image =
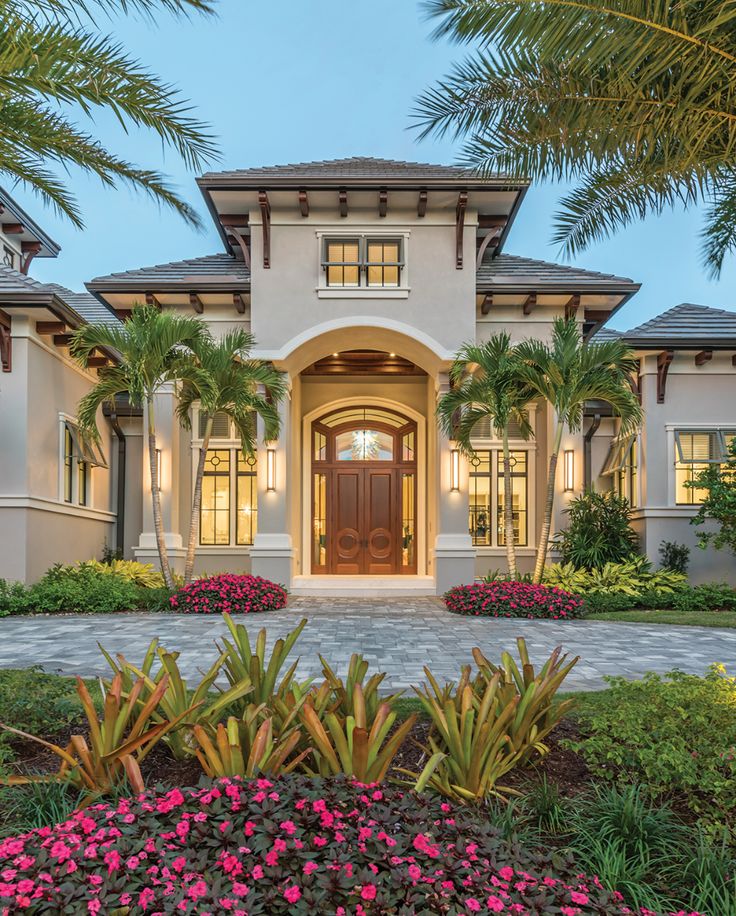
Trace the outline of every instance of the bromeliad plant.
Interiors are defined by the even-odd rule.
[[[378,690],[385,677],[385,673],[374,673],[366,683],[365,679],[368,669],[368,663],[361,654],[355,653],[351,656],[345,684],[336,674],[322,655],[319,656],[325,678],[323,689],[312,696],[312,702],[315,706],[315,698],[324,695],[330,706],[330,710],[345,718],[349,716],[355,717],[357,712],[365,718],[367,727],[371,727],[381,705],[387,703],[391,706],[401,696],[401,692],[380,698]],[[361,710],[356,711],[356,700],[362,704]],[[355,690],[356,685],[360,685],[360,691]]]
[[[178,663],[179,653],[168,651],[159,645],[156,638],[151,641],[140,667],[133,665],[120,653],[115,659],[98,643],[99,647],[115,675],[121,677],[124,691],[129,695],[138,680],[144,682],[138,698],[139,705],[146,704],[162,682],[166,681],[166,686],[152,714],[153,721],[161,722],[177,720],[182,724],[174,730],[168,732],[163,739],[170,749],[175,759],[181,760],[196,753],[192,733],[194,726],[205,726],[216,722],[222,714],[253,690],[249,678],[245,677],[225,691],[214,693],[213,689],[224,662],[224,653],[215,661],[196,687],[191,688],[181,674]],[[158,671],[152,675],[153,664],[157,659],[159,663]]]
[[[60,770],[55,774],[39,776],[10,776],[0,782],[9,785],[21,785],[33,782],[69,782],[85,793],[81,805],[88,804],[101,795],[108,794],[116,787],[127,781],[134,792],[143,792],[145,788],[140,768],[142,762],[155,745],[192,712],[189,707],[178,716],[168,721],[154,721],[155,711],[168,687],[168,678],[164,676],[145,702],[139,706],[139,698],[145,687],[144,679],[140,678],[133,683],[129,692],[123,689],[123,675],[117,672],[105,694],[102,718],[99,720],[93,701],[82,679],[77,676],[77,689],[89,726],[89,745],[82,735],[72,735],[66,749],[0,722],[3,729],[40,744],[55,753],[61,760]]]
[[[472,680],[470,666],[464,666],[459,682],[441,687],[428,668],[424,668],[428,683],[421,689],[414,689],[432,723],[425,750],[429,759],[420,775],[401,770],[415,780],[414,788],[421,792],[428,786],[447,797],[464,802],[481,802],[492,796],[515,794],[513,789],[502,786],[499,781],[513,768],[547,752],[548,747],[542,742],[570,706],[570,701],[553,706],[552,701],[557,690],[578,659],[567,662],[567,656],[560,657],[560,648],[555,650],[537,676],[529,660],[525,642],[521,637],[517,642],[521,661],[521,670],[507,653],[503,653],[501,666],[492,665],[477,648],[472,652],[480,671]]]

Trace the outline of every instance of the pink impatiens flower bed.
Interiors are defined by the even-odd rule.
[[[620,895],[603,890],[598,879],[581,874],[565,855],[527,852],[503,839],[482,810],[458,807],[432,796],[420,796],[383,786],[361,786],[340,778],[327,781],[293,776],[285,779],[244,782],[227,778],[197,789],[178,789],[90,807],[63,824],[0,841],[0,913],[67,914],[210,914],[334,914],[340,916],[429,913],[446,914],[500,913],[519,916],[555,913],[561,916],[621,916],[635,912],[622,904]]]
[[[172,610],[182,613],[218,614],[223,612],[232,614],[251,613],[281,609],[286,606],[288,595],[284,588],[264,578],[250,575],[223,574],[195,580],[179,589],[169,600]]]
[[[584,601],[578,596],[557,588],[543,585],[535,585],[523,582],[498,580],[454,587],[443,596],[449,611],[458,615],[516,618],[572,619],[581,615]]]

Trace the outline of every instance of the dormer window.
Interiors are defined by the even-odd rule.
[[[351,289],[364,288],[397,288],[401,286],[402,270],[404,266],[403,251],[403,238],[398,237],[392,238],[362,236],[341,238],[324,238],[322,263],[327,287]]]

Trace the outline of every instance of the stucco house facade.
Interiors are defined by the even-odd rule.
[[[32,280],[19,264],[4,266],[0,280],[0,320],[13,361],[0,377],[0,456],[4,481],[0,502],[0,577],[33,580],[55,561],[69,562],[100,554],[104,542],[130,557],[156,562],[142,411],[122,403],[100,415],[103,443],[95,455],[75,435],[75,404],[95,378],[68,358],[68,334],[82,321],[120,321],[139,302],[200,316],[216,335],[231,327],[246,327],[258,341],[253,355],[270,361],[286,375],[290,394],[282,404],[282,435],[247,463],[225,418],[216,418],[204,476],[197,572],[250,571],[286,584],[295,594],[435,594],[506,564],[498,504],[503,492],[498,443],[490,429],[478,428],[475,460],[466,462],[436,428],[435,413],[455,351],[466,341],[482,341],[504,327],[516,339],[548,337],[555,316],[575,317],[587,339],[606,332],[604,325],[640,288],[632,280],[507,254],[506,241],[527,185],[501,177],[479,179],[458,168],[364,158],[204,174],[197,182],[222,241],[222,251],[203,257],[96,277],[82,294]],[[736,313],[683,305],[623,335],[640,357],[638,385],[647,418],[638,436],[624,443],[602,405],[590,404],[582,432],[564,437],[554,529],[563,526],[565,504],[586,485],[618,489],[631,499],[643,548],[654,560],[662,538],[693,544],[693,502],[683,503],[682,480],[704,461],[720,460],[724,439],[736,429]],[[189,432],[176,421],[174,390],[159,394],[156,409],[164,529],[172,563],[182,566],[202,421],[196,408]],[[541,402],[532,409],[533,438],[514,440],[514,513],[521,567],[530,568],[541,518],[552,416]],[[693,551],[693,579],[729,578],[733,559],[722,553]],[[99,353],[96,367],[115,356]]]

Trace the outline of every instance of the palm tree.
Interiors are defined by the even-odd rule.
[[[174,585],[163,530],[157,456],[154,397],[166,384],[183,382],[185,386],[196,387],[205,398],[209,390],[209,377],[192,358],[192,348],[201,344],[210,337],[206,325],[200,320],[160,311],[156,306],[135,306],[129,319],[120,325],[86,325],[75,332],[70,351],[84,367],[99,347],[117,353],[117,364],[101,369],[98,382],[81,400],[78,406],[78,420],[83,434],[98,440],[97,411],[102,403],[114,403],[115,395],[127,393],[133,406],[146,406],[148,447],[154,527],[162,572],[166,586],[172,589]]]
[[[286,393],[285,377],[268,363],[246,357],[254,344],[254,337],[243,329],[226,333],[219,341],[204,339],[193,347],[199,366],[207,375],[208,385],[204,393],[198,383],[185,382],[181,390],[177,411],[181,422],[187,428],[191,426],[190,414],[193,403],[199,400],[201,409],[206,413],[206,422],[199,453],[192,503],[192,509],[184,577],[187,584],[192,580],[198,532],[203,475],[215,414],[224,412],[234,424],[240,438],[244,457],[252,456],[256,449],[256,416],[260,416],[264,422],[264,439],[269,442],[278,438],[280,422],[277,406]]]
[[[564,199],[554,236],[570,254],[649,214],[656,214],[672,204],[705,201],[709,206],[703,233],[703,257],[712,276],[719,275],[725,256],[736,248],[736,4],[719,0],[697,2],[626,0],[427,0],[428,14],[441,20],[436,34],[480,44],[481,49],[420,98],[416,114],[424,132],[451,133],[468,138],[464,158],[479,170],[499,170],[536,179],[573,180],[578,186]]]
[[[636,364],[633,352],[619,340],[588,344],[582,342],[581,334],[576,321],[558,318],[554,320],[551,345],[535,340],[524,341],[517,346],[517,355],[522,363],[521,376],[539,396],[545,399],[554,411],[556,420],[549,461],[544,517],[537,550],[533,582],[541,582],[546,559],[553,512],[558,455],[565,426],[573,433],[581,431],[585,401],[598,400],[608,403],[620,418],[622,433],[636,428],[642,420],[642,409],[630,383]]]
[[[528,414],[528,404],[537,396],[535,391],[521,376],[522,368],[507,332],[500,332],[483,344],[465,344],[457,354],[451,368],[450,377],[453,386],[439,401],[437,411],[440,426],[448,437],[455,440],[464,453],[472,455],[474,451],[471,442],[473,432],[479,421],[485,417],[490,417],[493,427],[502,440],[504,476],[504,492],[503,509],[505,540],[509,575],[513,578],[517,573],[514,526],[513,521],[511,462],[509,443],[509,425],[513,422],[520,426],[522,437],[527,438],[531,433]]]
[[[80,228],[83,224],[79,209],[65,182],[48,167],[53,162],[65,170],[74,165],[98,177],[107,186],[122,181],[172,208],[193,225],[201,224],[195,211],[170,187],[162,173],[131,163],[111,152],[97,138],[78,126],[76,113],[92,119],[96,110],[111,113],[125,130],[152,129],[166,146],[173,147],[189,168],[198,169],[217,155],[208,127],[191,116],[189,107],[172,86],[163,82],[136,59],[128,55],[116,39],[97,34],[93,17],[95,9],[108,16],[121,11],[152,16],[158,8],[176,14],[211,13],[215,6],[207,0],[0,0],[0,109],[3,115],[0,136],[0,172],[32,189]]]

